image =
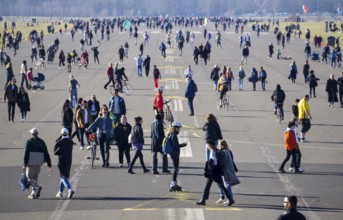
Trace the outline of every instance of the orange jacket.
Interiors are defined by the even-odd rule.
[[[292,130],[287,129],[287,130],[284,134],[284,146],[286,151],[297,150],[298,148],[297,142],[296,141],[296,137],[294,131]]]

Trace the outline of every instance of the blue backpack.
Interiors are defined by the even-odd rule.
[[[163,140],[162,144],[162,148],[163,152],[167,154],[171,154],[173,150],[172,142],[169,134],[168,136],[166,136]]]

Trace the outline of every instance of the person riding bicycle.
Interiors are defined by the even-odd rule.
[[[284,119],[283,104],[286,96],[284,92],[279,84],[277,84],[276,89],[273,93],[271,97],[271,100],[274,101],[275,105],[274,112],[275,116],[277,113],[277,108],[280,108],[281,114],[281,120],[283,120]]]
[[[218,81],[217,87],[219,92],[220,92],[220,107],[222,107],[222,100],[223,98],[226,94],[228,90],[228,78],[227,80],[226,74],[224,74],[222,73]]]
[[[164,115],[163,111],[163,107],[164,103],[162,94],[163,92],[163,86],[160,86],[157,90],[157,92],[155,96],[153,108],[155,112],[155,114],[160,114],[162,117],[162,122],[163,120]]]
[[[121,93],[123,93],[123,86],[122,84],[123,76],[127,82],[128,80],[128,79],[125,73],[125,67],[123,67],[121,68],[116,70],[115,73],[115,80],[118,82],[119,88],[118,88]]]

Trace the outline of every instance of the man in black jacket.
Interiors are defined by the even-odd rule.
[[[284,198],[284,200],[283,204],[286,211],[286,212],[281,215],[276,219],[278,220],[306,220],[306,218],[304,215],[297,211],[296,207],[297,205],[297,197],[293,195],[292,196],[288,196]]]

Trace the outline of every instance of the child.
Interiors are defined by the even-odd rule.
[[[300,100],[301,99],[296,99],[294,104],[292,106],[292,112],[294,117],[297,118],[298,116],[299,111],[298,108],[298,104]]]

